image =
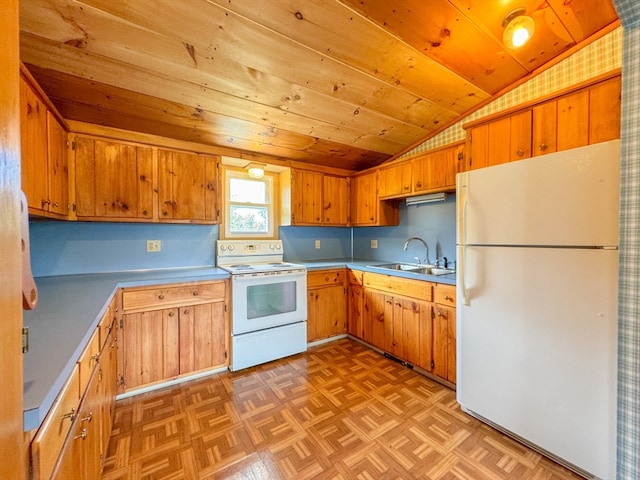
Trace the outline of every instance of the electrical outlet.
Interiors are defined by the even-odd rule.
[[[161,240],[147,240],[147,252],[160,252],[161,250]]]
[[[315,240],[315,247],[316,249],[320,249],[321,248],[321,244],[320,240]]]
[[[373,249],[377,249],[378,247],[378,240],[372,239],[370,243],[370,247]]]

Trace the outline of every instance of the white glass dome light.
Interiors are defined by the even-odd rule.
[[[531,17],[524,15],[526,11],[524,8],[519,8],[514,10],[505,17],[501,25],[505,28],[503,35],[503,41],[506,47],[512,49],[518,48],[526,44],[532,36],[535,30],[535,22]]]

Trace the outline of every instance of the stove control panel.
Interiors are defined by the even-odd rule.
[[[244,258],[249,262],[260,259],[262,261],[271,259],[274,261],[282,261],[283,251],[282,240],[218,240],[216,243],[216,256],[218,264],[228,263],[225,260],[232,258],[236,259]]]

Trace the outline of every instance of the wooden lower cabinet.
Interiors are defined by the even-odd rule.
[[[115,320],[117,313],[117,299],[114,298],[104,315],[77,363],[69,379],[31,443],[31,480],[53,479],[68,480],[98,479],[100,475],[111,429],[116,392],[117,372],[117,332]]]
[[[347,329],[347,302],[346,269],[332,269],[307,273],[307,288],[308,294],[307,305],[308,309],[307,326],[307,338],[308,342],[319,340],[346,333]]]
[[[362,283],[362,272],[352,270],[348,270],[347,274],[348,278],[348,301],[347,324],[347,333],[350,335],[359,339],[363,339],[364,305],[364,291]]]
[[[455,303],[455,286],[408,279],[387,275],[365,272],[363,276],[363,340],[373,346],[397,358],[421,369],[452,384],[456,382]]]
[[[122,294],[123,313],[120,325],[120,345],[121,351],[119,392],[127,391],[173,379],[199,371],[228,365],[229,320],[228,307],[228,279],[208,282],[193,282],[181,284],[125,289]]]

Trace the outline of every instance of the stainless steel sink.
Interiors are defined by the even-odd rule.
[[[369,265],[369,267],[390,270],[402,271],[411,273],[427,275],[443,275],[455,273],[455,270],[446,268],[438,268],[432,265],[426,265],[402,263],[387,263],[389,264]]]

